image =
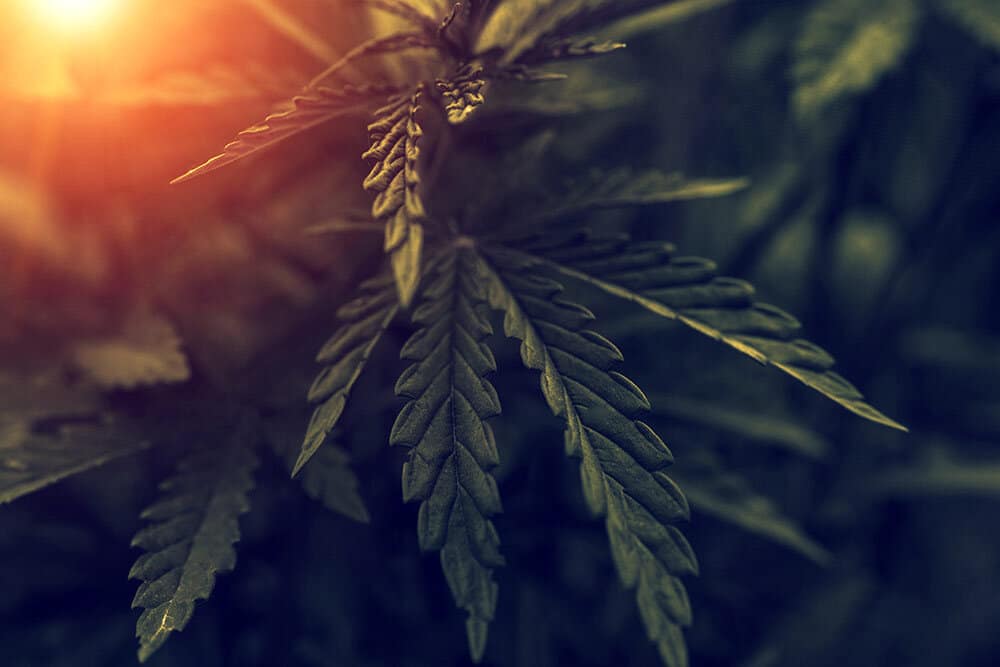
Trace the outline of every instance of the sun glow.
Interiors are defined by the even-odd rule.
[[[29,0],[38,18],[47,24],[60,29],[73,30],[93,29],[106,22],[113,14],[121,0]]]

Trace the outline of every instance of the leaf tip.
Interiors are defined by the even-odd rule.
[[[190,169],[184,173],[172,179],[169,183],[170,186],[182,184],[195,178],[203,172],[207,163],[203,163]]]
[[[169,185],[177,185],[189,181],[227,165],[234,161],[231,157],[224,153],[215,156],[196,166],[190,169],[186,172],[170,181]]]
[[[488,623],[478,618],[470,616],[466,622],[466,627],[471,661],[477,665],[481,663],[485,654],[486,645],[488,636]]]
[[[887,417],[887,421],[884,423],[889,427],[904,433],[910,433],[910,429],[906,426],[892,419]]]
[[[137,652],[137,657],[139,662],[144,664],[156,652],[159,647],[158,644],[149,643],[144,641],[140,641],[140,646]]]
[[[301,471],[311,458],[312,453],[305,450],[303,450],[296,461],[292,468],[290,475],[293,478],[297,477]]]

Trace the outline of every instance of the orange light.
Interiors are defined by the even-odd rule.
[[[92,30],[110,19],[121,0],[29,0],[38,19],[53,27],[63,30],[69,31]]]

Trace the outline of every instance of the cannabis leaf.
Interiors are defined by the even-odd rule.
[[[798,424],[755,411],[735,409],[709,401],[692,399],[675,395],[650,394],[653,414],[678,423],[687,423],[721,432],[729,437],[780,448],[805,457],[818,460],[825,459],[830,450],[830,445],[822,436]]]
[[[436,81],[437,89],[445,103],[444,110],[450,123],[457,125],[467,121],[478,108],[486,102],[483,92],[487,85],[483,67],[469,64],[462,67],[451,79]]]
[[[20,371],[0,370],[0,426],[0,433],[29,433],[35,424],[49,420],[100,415],[103,408],[103,402],[99,393],[93,387],[70,383],[58,367],[45,366]],[[16,445],[17,441],[4,438],[3,443],[8,446]]]
[[[137,311],[128,317],[117,334],[106,338],[79,341],[73,345],[72,355],[75,365],[92,379],[100,387],[109,389],[120,388],[129,389],[144,385],[184,382],[190,378],[190,370],[186,357],[181,349],[181,339],[169,321],[151,312]]]
[[[298,475],[299,481],[305,494],[331,511],[361,523],[369,523],[370,516],[359,490],[360,483],[352,466],[352,457],[345,443],[346,433],[338,428],[328,436],[326,444],[317,451],[302,468]],[[265,415],[261,422],[266,442],[290,473],[293,469],[301,452],[300,428],[301,424],[299,413],[283,401],[272,408],[274,413]]]
[[[1000,497],[1000,464],[993,457],[973,459],[952,453],[938,442],[932,445],[914,461],[892,467],[883,473],[868,480],[858,495],[865,500],[884,500],[888,498],[921,498],[939,496]]]
[[[480,34],[476,49],[479,54],[495,50],[503,51],[499,61],[504,65],[516,64],[524,59],[535,60],[539,51],[545,51],[554,42],[604,25],[662,3],[664,0],[508,0],[499,4]]]
[[[672,667],[688,664],[681,627],[691,623],[690,603],[682,583],[677,577],[698,572],[695,557],[683,535],[671,524],[688,517],[689,509],[682,492],[662,470],[673,461],[671,452],[651,428],[633,417],[650,407],[646,398],[632,382],[610,368],[623,357],[613,344],[585,327],[595,318],[587,309],[562,299],[560,284],[537,275],[531,262],[503,249],[492,249],[484,269],[491,305],[504,313],[505,334],[521,341],[521,356],[526,367],[540,371],[542,391],[552,411],[566,422],[565,448],[568,455],[579,459],[584,496],[593,514],[604,517],[614,559],[624,586],[636,589],[640,613],[650,638],[657,646],[665,666]]]
[[[677,471],[675,475],[696,512],[701,512],[786,547],[822,566],[828,565],[832,558],[828,550],[807,535],[799,525],[779,509],[771,499],[757,492],[746,478],[737,472],[726,470],[718,456],[707,450],[702,450],[685,460],[685,472]]]
[[[573,184],[564,192],[537,207],[538,210],[525,214],[525,220],[505,226],[494,235],[500,238],[515,238],[526,230],[549,228],[559,223],[577,222],[582,215],[603,210],[658,205],[671,202],[727,196],[746,188],[749,184],[748,179],[687,179],[681,174],[649,170],[638,172],[625,168],[608,171],[595,170]]]
[[[350,466],[351,458],[347,451],[333,443],[327,443],[303,468],[300,476],[303,489],[308,496],[323,504],[327,509],[362,523],[368,523],[371,518],[358,490],[359,482],[354,472]]]
[[[139,660],[145,661],[162,646],[172,632],[183,630],[192,617],[196,601],[210,597],[217,574],[234,569],[236,556],[233,545],[239,538],[238,518],[249,510],[248,495],[253,486],[252,472],[258,463],[246,428],[239,428],[227,443],[202,445],[179,464],[176,475],[160,484],[161,498],[143,512],[142,517],[155,523],[138,532],[132,544],[147,551],[134,564],[128,577],[143,580],[131,606],[143,609],[137,624],[137,635],[140,639]]]
[[[356,46],[318,75],[314,77],[310,83],[308,88],[316,88],[322,82],[337,75],[358,61],[366,57],[376,55],[382,55],[414,49],[426,49],[438,47],[437,42],[427,35],[425,31],[393,33],[387,36],[373,38]]]
[[[410,3],[405,0],[354,0],[357,2],[387,13],[403,19],[416,25],[421,25],[425,27],[436,29],[439,25],[432,17],[422,11],[421,8]]]
[[[751,285],[745,281],[717,276],[715,264],[708,260],[692,257],[677,257],[671,245],[658,242],[634,243],[621,236],[603,236],[582,232],[537,239],[519,246],[519,257],[526,263],[551,269],[642,307],[659,316],[678,321],[749,356],[759,362],[770,365],[793,377],[854,413],[877,423],[905,431],[905,427],[886,416],[865,402],[861,393],[849,382],[831,370],[834,360],[827,352],[806,340],[795,337],[801,325],[792,316],[773,306],[757,302]]]
[[[37,433],[23,430],[19,427],[0,420],[0,504],[7,503],[56,483],[68,477],[82,473],[148,447],[148,443],[122,432],[112,423],[95,425],[85,424],[66,424],[53,433]]]
[[[0,504],[7,503],[56,483],[66,478],[89,470],[146,448],[150,444],[106,413],[100,397],[86,388],[69,386],[59,374],[46,369],[32,373],[14,373],[0,372]]]
[[[623,18],[613,23],[604,31],[613,34],[620,39],[628,39],[644,33],[652,32],[663,28],[668,25],[679,22],[701,13],[719,8],[734,2],[736,0],[678,0],[666,4],[660,3],[642,12]]]
[[[539,61],[544,62],[559,60],[577,59],[602,56],[626,47],[625,43],[610,41],[602,41],[591,37],[577,38],[573,37],[560,40],[546,46],[544,50],[536,56]],[[529,61],[533,59],[522,59]]]
[[[384,276],[371,279],[360,286],[360,295],[339,309],[337,315],[342,324],[317,355],[317,362],[328,364],[315,380],[309,392],[309,401],[318,405],[310,422],[300,454],[293,468],[293,475],[298,473],[316,452],[339,421],[351,390],[363,371],[374,348],[397,315],[399,304],[395,288],[390,280]]]
[[[287,106],[268,116],[264,121],[241,132],[236,139],[225,147],[222,153],[193,168],[181,176],[173,180],[174,184],[183,182],[231,164],[307,130],[311,129],[334,118],[367,109],[397,91],[399,87],[383,84],[365,84],[360,86],[346,85],[338,89],[323,87],[313,88],[292,99]]]
[[[442,567],[455,600],[468,614],[466,626],[472,660],[479,662],[484,654],[488,629],[497,605],[497,587],[491,571],[505,562],[499,551],[499,535],[488,517],[502,510],[497,484],[488,471],[500,462],[496,444],[487,419],[500,413],[500,403],[492,384],[482,376],[496,368],[493,354],[483,341],[491,332],[480,265],[466,249],[458,249],[438,262],[423,291],[424,301],[412,316],[420,327],[404,346],[400,356],[415,362],[400,376],[395,392],[411,400],[403,407],[392,429],[390,444],[412,447],[403,471],[403,495],[405,501],[421,500],[418,535],[422,550],[440,550]]]
[[[451,2],[432,0],[355,0],[407,24],[404,31],[363,41],[316,76],[298,97],[226,146],[223,153],[180,177],[178,182],[221,167],[343,114],[369,112],[367,159],[375,162],[363,185],[375,198],[362,219],[345,211],[322,230],[382,232],[389,269],[361,286],[359,296],[336,312],[341,326],[316,357],[324,367],[308,392],[315,407],[302,447],[286,453],[307,494],[330,508],[360,521],[369,520],[344,449],[323,442],[337,439],[346,402],[380,341],[400,314],[417,327],[401,351],[410,364],[396,383],[396,393],[406,400],[390,433],[390,443],[411,448],[402,473],[403,500],[420,502],[418,533],[422,550],[437,552],[455,603],[465,611],[470,654],[481,661],[499,597],[493,571],[504,564],[494,518],[503,509],[492,471],[500,459],[489,420],[500,413],[500,401],[488,376],[497,366],[485,339],[490,335],[489,306],[502,312],[506,336],[519,340],[523,365],[540,373],[543,397],[565,426],[564,449],[579,462],[584,499],[595,516],[603,517],[615,566],[626,589],[634,590],[643,624],[667,667],[687,665],[683,630],[693,614],[681,577],[698,572],[695,554],[675,524],[689,516],[688,500],[664,469],[674,461],[670,450],[640,417],[652,407],[640,389],[614,369],[623,357],[615,345],[590,329],[593,313],[563,297],[563,278],[631,302],[658,316],[677,321],[804,382],[860,416],[897,428],[903,427],[868,405],[856,388],[831,370],[834,361],[825,351],[797,337],[799,325],[789,314],[754,299],[753,288],[743,281],[719,277],[712,261],[676,256],[669,244],[632,242],[628,236],[580,232],[580,218],[591,212],[729,194],[746,186],[744,179],[692,180],[656,171],[596,171],[557,196],[520,199],[508,175],[497,192],[464,192],[455,216],[435,176],[456,170],[447,137],[484,107],[505,80],[541,82],[564,78],[543,65],[616,52],[625,45],[602,35],[619,21],[659,8],[661,20],[676,20],[727,0],[523,0]],[[246,509],[256,458],[243,428],[225,446],[201,448],[183,461],[176,476],[163,485],[165,497],[144,512],[155,524],[141,531],[134,542],[147,550],[131,573],[144,581],[136,597],[141,660],[189,622],[196,601],[209,596],[217,573],[233,569],[239,517]],[[823,0],[809,16],[797,55],[797,103],[801,116],[812,115],[847,93],[865,90],[903,59],[918,14],[917,0],[889,0],[874,13],[862,13],[862,0]],[[744,479],[719,468],[698,468],[695,458],[688,475],[695,507],[824,561],[828,554]],[[823,444],[750,416],[715,413],[690,418],[761,439],[774,438],[821,454]],[[355,85],[342,82],[362,58],[423,49],[430,55],[391,71],[390,83]],[[505,216],[468,214],[493,194]]]
[[[377,194],[372,209],[372,217],[385,223],[385,251],[390,254],[401,307],[408,307],[414,296],[420,279],[426,212],[418,189],[420,182],[418,167],[420,156],[419,142],[424,132],[417,120],[423,90],[419,88],[411,95],[400,95],[375,113],[376,120],[369,127],[372,145],[362,158],[376,160],[376,164],[364,182],[365,189]]]
[[[885,0],[874,5],[866,0],[822,0],[808,14],[796,47],[793,73],[796,86],[794,97],[795,107],[801,119],[811,118],[845,95],[863,92],[869,89],[900,62],[913,42],[920,10],[914,0]]]

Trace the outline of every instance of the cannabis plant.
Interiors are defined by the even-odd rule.
[[[538,375],[542,399],[564,428],[563,449],[578,467],[583,500],[593,516],[603,521],[620,584],[633,591],[645,631],[667,667],[688,664],[683,630],[692,623],[692,608],[682,580],[699,572],[695,554],[679,527],[690,515],[685,494],[668,473],[674,454],[643,417],[653,406],[643,391],[618,370],[624,358],[616,344],[595,330],[595,309],[609,296],[653,317],[668,319],[804,384],[858,416],[898,430],[904,427],[871,406],[853,385],[835,372],[830,354],[800,337],[798,321],[781,309],[758,301],[749,282],[720,275],[713,261],[681,254],[666,242],[634,239],[614,218],[614,211],[648,206],[659,215],[670,202],[729,195],[749,185],[745,179],[688,179],[662,169],[576,164],[576,178],[535,177],[528,167],[545,152],[554,126],[526,100],[556,101],[571,61],[612,57],[626,46],[613,36],[628,18],[663,5],[660,20],[673,21],[723,3],[700,0],[464,0],[453,4],[429,0],[369,0],[357,3],[389,20],[390,30],[361,43],[308,82],[297,96],[236,137],[220,154],[176,179],[183,182],[241,161],[329,121],[366,118],[371,171],[360,185],[373,197],[370,211],[345,210],[314,233],[379,235],[384,253],[337,311],[338,326],[316,357],[322,368],[307,394],[314,411],[298,451],[277,448],[310,495],[359,522],[370,519],[344,451],[337,444],[347,429],[342,419],[354,389],[392,326],[412,331],[399,353],[408,364],[393,388],[403,402],[387,439],[409,450],[402,472],[402,500],[419,504],[417,531],[421,549],[437,553],[454,602],[464,611],[469,653],[477,663],[486,654],[489,626],[503,597],[494,576],[505,561],[494,519],[504,508],[494,472],[508,443],[494,437],[493,422],[501,413],[501,398],[490,377],[498,370],[494,324],[518,344],[521,364]],[[211,401],[234,405],[205,417],[225,423],[226,438],[192,447],[142,516],[148,522],[132,543],[143,551],[129,575],[141,582],[132,605],[141,610],[137,630],[142,661],[191,621],[197,601],[210,597],[217,574],[231,570],[258,458],[260,416],[239,406],[238,396],[196,396],[182,416]],[[7,501],[136,449],[131,443],[112,448],[110,438],[68,448],[76,408],[49,407],[39,416],[50,427],[20,437],[18,453],[0,467],[0,500]],[[532,117],[532,132],[502,131],[490,107]],[[106,368],[109,350],[100,347],[79,354],[85,368]],[[149,372],[181,379],[191,372],[178,360]],[[154,326],[147,336],[175,352],[180,343]],[[515,412],[523,403],[519,393],[502,397]],[[155,414],[147,422],[166,423],[178,414]],[[799,98],[805,110],[821,93]]]

